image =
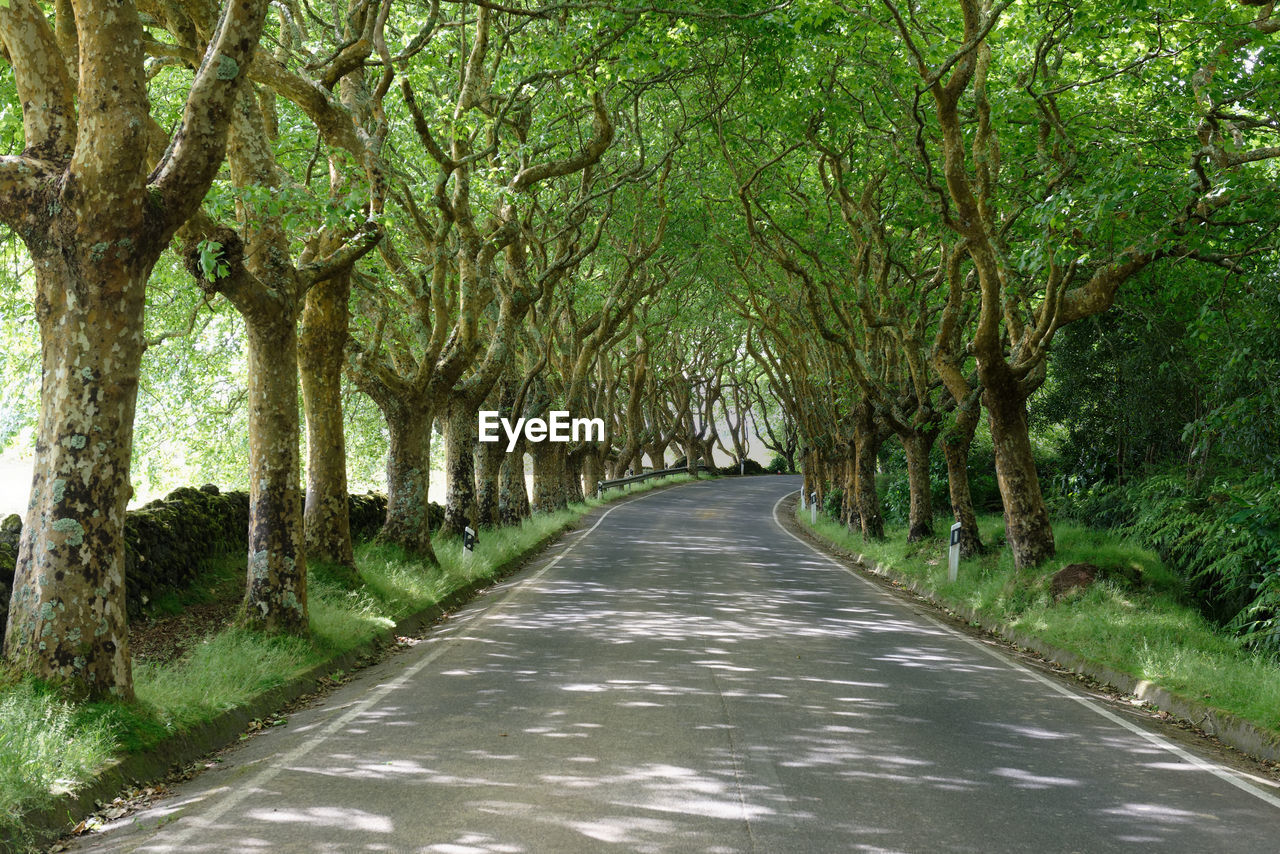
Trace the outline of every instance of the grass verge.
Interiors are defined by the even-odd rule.
[[[459,540],[439,537],[434,544],[440,565],[430,568],[395,546],[370,542],[356,548],[358,583],[324,565],[314,565],[308,573],[310,637],[270,636],[231,626],[192,646],[180,659],[164,664],[137,663],[134,671],[136,699],[134,703],[102,702],[72,705],[35,680],[8,678],[0,684],[0,840],[30,838],[23,816],[51,805],[55,799],[82,786],[105,763],[118,755],[150,749],[169,736],[189,731],[369,641],[401,619],[434,606],[476,580],[491,578],[595,507],[658,487],[691,480],[685,474],[633,485],[626,491],[611,491],[603,500],[592,498],[555,513],[537,515],[518,526],[482,531],[477,549],[467,558]],[[244,567],[220,558],[210,563],[209,587],[225,587],[231,577],[232,595],[237,595]],[[164,609],[172,614],[188,603],[207,601],[210,591],[195,589],[171,596]]]
[[[1235,715],[1267,731],[1280,734],[1280,661],[1250,652],[1234,638],[1223,634],[1179,598],[1179,581],[1152,552],[1113,533],[1067,523],[1056,523],[1057,557],[1034,571],[1015,572],[1009,550],[1003,546],[1003,521],[998,515],[979,519],[984,543],[994,544],[987,554],[961,563],[957,582],[947,581],[947,541],[940,536],[908,545],[904,529],[889,528],[885,542],[866,541],[825,516],[812,525],[807,512],[797,515],[799,522],[842,550],[859,553],[906,576],[953,607],[962,607],[1084,658]],[[1077,562],[1093,563],[1102,569],[1102,579],[1087,589],[1071,591],[1056,602],[1049,592],[1049,579],[1062,567]]]

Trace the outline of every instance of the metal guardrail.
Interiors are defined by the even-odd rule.
[[[632,483],[642,482],[647,479],[684,473],[688,472],[688,466],[681,466],[672,468],[645,472],[627,477],[611,480],[598,481],[596,493],[597,498],[607,489],[628,485]],[[715,472],[716,469],[704,463],[699,463],[696,467],[696,471],[706,471]]]

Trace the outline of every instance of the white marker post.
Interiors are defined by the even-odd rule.
[[[950,530],[950,542],[948,560],[948,582],[953,583],[958,579],[958,570],[960,554],[960,534],[962,526],[960,522],[955,522]]]
[[[799,503],[800,510],[803,511],[806,507],[806,497],[803,488],[800,492]]]
[[[817,495],[816,491],[811,493],[810,499],[811,521],[811,525],[816,525],[817,517]]]
[[[472,557],[476,543],[478,542],[477,532],[469,526],[464,527],[464,557],[468,559]]]

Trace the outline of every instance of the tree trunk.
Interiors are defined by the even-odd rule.
[[[33,253],[38,294],[36,305],[42,340],[42,381],[35,467],[29,504],[19,546],[5,640],[5,657],[19,671],[65,686],[78,697],[114,696],[131,700],[133,693],[125,600],[124,539],[125,508],[132,493],[129,478],[138,377],[143,349],[141,335],[145,286],[151,266],[118,262],[119,255],[79,251],[75,245],[44,255]]]
[[[858,507],[856,488],[857,483],[854,446],[848,443],[843,468],[842,491],[842,520],[848,531],[861,530],[861,519]]]
[[[499,510],[501,502],[500,493],[500,470],[503,462],[505,447],[502,443],[477,443],[474,454],[476,488],[475,507],[475,521],[478,526],[493,527],[500,524]]]
[[[565,454],[565,474],[564,487],[566,501],[570,503],[581,503],[584,499],[583,481],[582,474],[584,463],[584,456],[583,452]]]
[[[503,500],[500,483],[502,463],[506,454],[506,441],[487,443],[478,442],[478,424],[473,458],[476,485],[475,508],[475,521],[478,526],[495,527],[503,523],[501,519],[501,507]],[[516,385],[511,377],[503,377],[495,384],[484,403],[480,404],[480,409],[496,409],[502,417],[510,417],[516,393]]]
[[[227,119],[247,75],[224,71],[249,67],[268,4],[251,0],[231,0],[192,84],[173,143],[153,171],[148,155],[149,114],[143,28],[135,4],[79,3],[56,10],[58,34],[45,17],[46,4],[5,2],[0,17],[0,35],[12,81],[10,105],[22,103],[25,151],[7,153],[0,198],[0,220],[23,240],[32,256],[42,348],[42,386],[32,491],[18,552],[5,643],[5,655],[18,672],[63,685],[76,697],[133,697],[125,605],[124,534],[139,370],[144,346],[145,287],[157,258],[205,194],[224,156]],[[79,81],[66,72],[76,66]]]
[[[268,631],[304,632],[308,629],[299,450],[297,335],[293,316],[260,321],[247,317],[249,394],[250,506],[248,575],[243,615],[250,625]]]
[[[628,452],[625,447],[611,465],[607,466],[609,479],[624,477],[627,471],[637,468],[642,462],[642,453],[637,445],[634,450]],[[593,490],[595,484],[589,484]]]
[[[527,483],[525,475],[525,463],[524,442],[522,440],[512,452],[503,455],[500,468],[499,517],[502,525],[516,525],[530,516],[531,511]]]
[[[957,410],[956,424],[942,436],[942,446],[947,465],[949,494],[955,521],[960,523],[960,556],[967,559],[981,554],[986,550],[981,541],[971,496],[968,473],[968,461],[971,444],[978,424],[978,412],[961,408]]]
[[[543,441],[532,445],[531,454],[533,458],[533,499],[531,503],[531,510],[536,513],[546,513],[567,508],[565,484],[566,470],[564,448],[562,444]]]
[[[582,480],[586,495],[592,496],[596,494],[598,482],[602,480],[603,468],[601,462],[601,454],[597,451],[589,451],[584,454],[582,464]]]
[[[442,530],[447,534],[462,537],[465,528],[472,523],[475,498],[474,452],[477,444],[477,422],[475,412],[460,406],[452,406],[446,421],[445,435],[446,467],[446,503]]]
[[[857,503],[863,539],[884,540],[884,523],[875,479],[878,452],[881,444],[881,438],[870,406],[864,403],[855,408],[855,458]]]
[[[1017,570],[1035,567],[1055,555],[1055,539],[1037,477],[1026,417],[1025,401],[1012,378],[1000,375],[1007,374],[1007,369],[983,372],[983,399],[988,415],[994,447],[996,474],[1004,507],[1007,538]],[[998,375],[994,377],[985,376],[986,372]]]
[[[802,495],[800,503],[801,507],[807,507],[812,499],[813,494],[815,490],[814,483],[816,473],[813,462],[814,458],[810,451],[806,449],[801,451],[800,458],[800,473],[802,477]]]
[[[389,447],[387,467],[388,499],[386,520],[379,536],[381,540],[397,544],[433,565],[438,563],[431,542],[431,533],[428,523],[428,494],[430,474],[430,447],[433,413],[422,408],[404,408],[387,416]]]
[[[331,279],[317,283],[308,293],[301,319],[298,353],[304,409],[306,416],[308,462],[304,520],[306,554],[309,559],[354,568],[354,563],[349,514],[349,490],[347,481],[341,381],[349,319],[350,275],[348,271]]]
[[[685,460],[685,466],[687,472],[697,478],[698,474],[697,468],[699,453],[699,445],[696,439],[691,436],[684,442]]]
[[[914,542],[934,536],[930,475],[930,457],[936,431],[910,433],[900,437],[906,453],[909,489],[909,509],[908,542]]]

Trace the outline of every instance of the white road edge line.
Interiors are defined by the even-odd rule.
[[[360,715],[366,712],[390,693],[398,689],[416,676],[456,643],[459,638],[449,637],[442,640],[439,646],[391,681],[376,687],[366,698],[326,725],[313,737],[276,760],[272,766],[263,770],[243,784],[238,784],[235,790],[203,816],[188,816],[189,825],[174,837],[155,845],[145,844],[133,850],[184,850],[187,843],[194,834],[210,827],[233,808],[249,797],[260,794],[263,787],[291,765],[305,756]],[[658,493],[651,491],[613,505],[601,515],[594,525],[570,542],[568,546],[540,570],[511,589],[508,594],[477,617],[468,626],[477,626],[499,611],[514,592],[538,580],[553,568],[591,533],[595,531],[614,510]]]
[[[1117,715],[1089,698],[1079,694],[1051,679],[1007,657],[1001,653],[926,614],[918,614],[925,620],[951,634],[1006,666],[1021,672],[1066,698],[1073,700],[1107,720],[1118,725],[1154,745],[1274,807],[1280,808],[1280,798],[1242,779],[1232,770],[1203,759]],[[882,595],[887,595],[876,584],[790,531],[783,525],[777,511],[781,503],[793,493],[786,493],[774,504],[772,512],[773,520],[782,531],[837,568],[873,588]]]

